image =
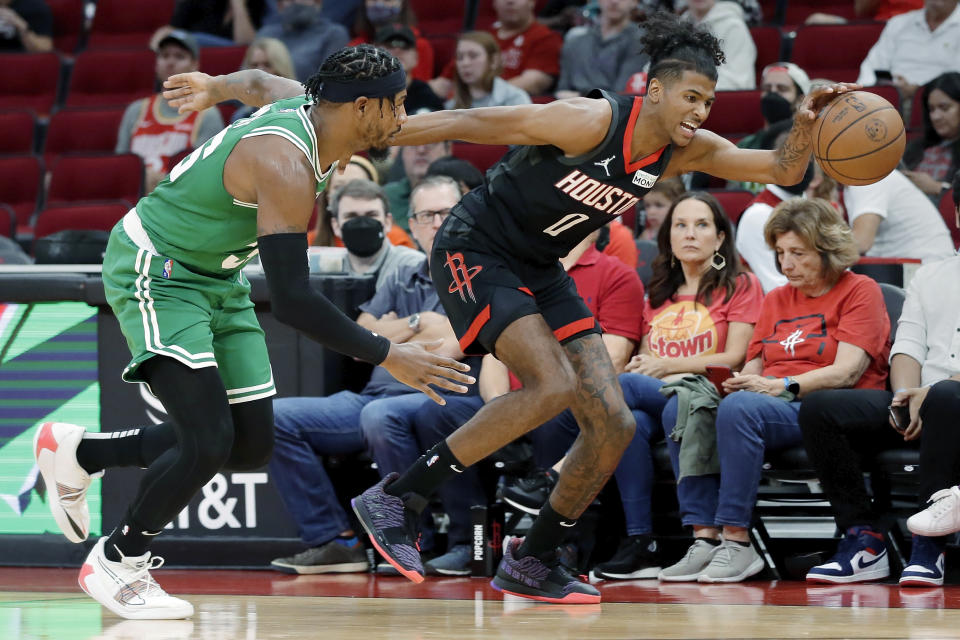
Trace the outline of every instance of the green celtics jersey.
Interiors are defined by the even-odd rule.
[[[239,120],[221,131],[178,163],[150,194],[140,200],[136,207],[143,229],[159,255],[171,258],[198,272],[219,277],[226,277],[234,273],[257,254],[257,204],[237,200],[224,188],[223,175],[225,162],[237,143],[244,138],[273,135],[287,139],[305,155],[314,169],[317,194],[325,188],[336,163],[323,173],[318,161],[316,132],[307,112],[310,102],[303,96],[281,100],[261,108],[250,117]]]

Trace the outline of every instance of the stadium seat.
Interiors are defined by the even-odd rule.
[[[36,218],[34,228],[34,238],[38,239],[56,232],[67,229],[78,230],[95,230],[110,231],[115,224],[130,210],[131,204],[125,201],[113,201],[101,203],[93,203],[78,205],[71,204],[50,206],[40,211]]]
[[[740,190],[712,189],[708,192],[715,197],[719,201],[731,223],[735,225],[744,211],[755,198],[755,194],[746,190]]]
[[[158,27],[169,24],[173,14],[175,0],[151,0],[147,2],[130,2],[130,0],[98,0],[96,12],[92,24],[87,47],[94,49],[147,49],[152,35]]]
[[[46,4],[50,7],[53,18],[54,30],[53,37],[55,50],[67,54],[73,54],[80,46],[85,24],[85,0],[46,0]]]
[[[785,24],[790,25],[802,25],[809,16],[814,13],[822,13],[840,16],[848,20],[856,20],[853,3],[848,1],[838,0],[790,0],[786,3]]]
[[[835,82],[855,82],[858,76],[860,65],[873,45],[878,39],[884,25],[882,22],[866,22],[861,23],[834,25],[812,25],[802,26],[797,29],[791,56],[792,61],[805,70],[811,78],[826,78]]]
[[[14,223],[18,230],[28,228],[30,218],[37,209],[39,203],[41,191],[41,182],[43,174],[43,163],[39,157],[32,155],[18,155],[16,156],[0,156],[0,202],[9,206],[14,215]]]
[[[13,237],[15,232],[14,220],[16,215],[11,207],[6,204],[0,203],[0,236],[7,237]]]
[[[923,114],[924,110],[923,97],[924,92],[923,92],[922,88],[916,91],[912,100],[910,117],[908,127],[910,131],[922,132],[924,124],[923,121]]]
[[[876,94],[884,98],[900,111],[900,94],[896,87],[892,85],[877,85],[864,87],[863,90]]]
[[[463,30],[465,7],[465,2],[435,2],[435,0],[410,0],[410,5],[417,18],[417,26],[425,36],[434,35],[455,35]]]
[[[110,155],[101,154],[81,155],[60,155],[53,164],[47,200],[47,205],[123,199],[133,204],[143,195],[144,170],[142,159],[134,154],[124,154]]]
[[[148,49],[133,51],[85,51],[78,55],[71,75],[70,86],[65,103],[67,107],[90,107],[125,106],[136,99],[148,96],[154,93],[155,85],[155,54]]]
[[[57,96],[61,61],[56,53],[41,53],[39,54],[8,54],[0,55],[0,109],[30,109],[39,114],[48,114],[53,106]]]
[[[761,92],[757,90],[746,90],[744,91],[724,91],[716,92],[716,97],[704,127],[718,134],[727,136],[751,134],[763,128],[764,124],[760,108]]]
[[[507,152],[509,147],[505,145],[488,145],[474,144],[462,142],[454,142],[452,152],[453,157],[461,158],[468,161],[478,169],[484,173],[495,163],[501,159]]]
[[[240,70],[247,48],[243,46],[235,46],[231,47],[203,47],[200,52],[199,63],[199,70],[212,76],[228,74]]]
[[[36,120],[33,111],[22,109],[18,110],[0,111],[0,154],[27,154],[33,151]]]
[[[48,128],[44,148],[44,158],[47,165],[51,167],[56,156],[66,153],[112,153],[116,146],[117,136],[124,109],[119,107],[103,109],[68,109],[52,114]]]
[[[427,38],[434,50],[434,77],[439,76],[448,64],[454,60],[457,40],[455,35],[429,35]]]
[[[939,205],[940,212],[951,234],[955,247],[960,248],[960,228],[957,227],[956,220],[956,209],[953,200],[953,191],[948,189],[941,197]]]
[[[761,82],[761,71],[769,64],[782,60],[782,48],[783,40],[781,31],[778,27],[770,26],[763,26],[759,27],[753,27],[749,30],[756,47],[757,52],[755,65],[757,77],[757,86],[759,89]]]

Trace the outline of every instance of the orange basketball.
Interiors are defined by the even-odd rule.
[[[898,164],[904,151],[906,139],[903,122],[896,108],[884,98],[866,91],[854,91],[844,94],[829,104],[818,117],[813,130],[813,152],[816,160],[825,173],[841,183],[848,185],[865,185],[875,183],[888,175]]]

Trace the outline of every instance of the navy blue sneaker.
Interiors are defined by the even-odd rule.
[[[598,604],[601,600],[600,592],[594,587],[581,578],[572,574],[558,559],[544,561],[533,556],[517,558],[516,554],[523,539],[514,537],[504,548],[504,554],[495,576],[490,584],[495,589],[509,594],[539,601],[564,604]]]
[[[407,507],[401,498],[388,494],[384,490],[386,486],[398,479],[399,475],[395,472],[389,474],[375,485],[350,501],[353,509],[377,551],[401,574],[416,583],[424,581],[424,571],[418,547],[418,527],[421,516],[415,511]]]
[[[913,535],[912,548],[909,565],[903,569],[899,583],[900,587],[921,587],[942,586],[944,581],[944,568],[945,557],[942,545],[936,539],[925,536]]]
[[[886,546],[882,535],[866,527],[850,527],[841,541],[835,554],[828,562],[810,569],[806,576],[806,582],[823,583],[848,583],[880,580],[889,577],[889,561]]]

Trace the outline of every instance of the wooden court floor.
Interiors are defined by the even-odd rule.
[[[546,605],[500,595],[479,578],[429,579],[419,586],[402,579],[360,575],[291,577],[266,571],[156,571],[157,577],[169,592],[190,599],[197,614],[188,621],[126,621],[108,613],[78,590],[75,570],[4,568],[0,570],[0,640],[256,640],[328,638],[370,639],[485,638],[533,639],[600,638],[727,639],[960,638],[960,587],[904,591],[893,585],[808,586],[800,582],[751,582],[737,585],[659,584],[655,581],[634,581],[599,584],[606,602],[592,606]]]

